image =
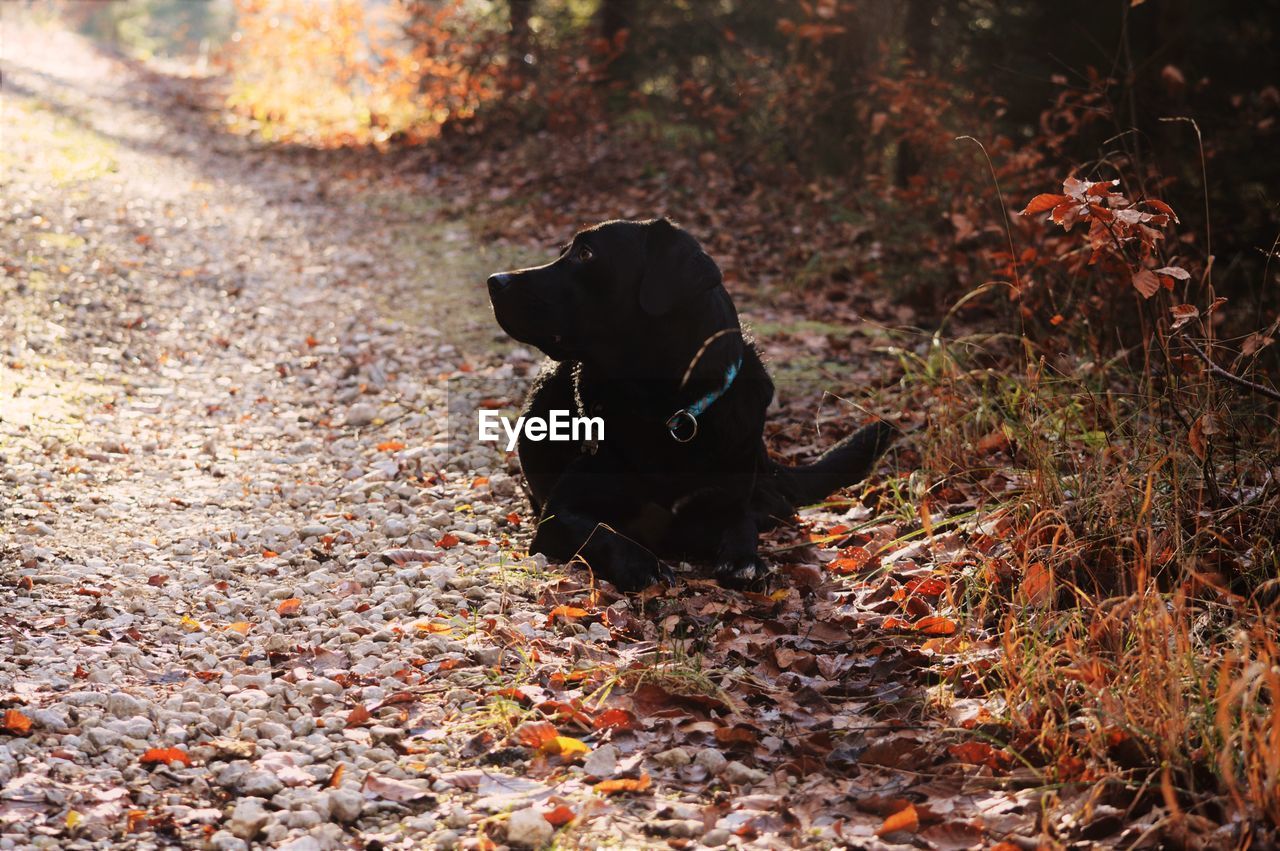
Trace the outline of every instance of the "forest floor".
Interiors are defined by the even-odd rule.
[[[451,441],[446,403],[451,385],[528,379],[536,357],[502,341],[483,294],[487,272],[545,258],[550,246],[482,241],[422,174],[329,156],[273,151],[220,131],[198,82],[109,57],[64,31],[8,29],[4,45],[3,211],[0,215],[0,577],[4,651],[0,660],[0,848],[173,846],[325,848],[658,847],[1037,847],[1045,796],[1068,797],[981,740],[996,699],[972,687],[999,647],[956,628],[938,566],[965,561],[956,524],[934,527],[909,506],[882,516],[884,477],[764,541],[778,577],[764,593],[728,591],[686,567],[676,587],[625,597],[591,585],[588,575],[522,556],[529,529],[514,458]],[[758,292],[741,299],[768,352],[830,381],[840,396],[891,413],[896,365],[876,327],[835,306],[819,322]],[[827,409],[819,438],[813,396],[785,385],[774,445],[818,447],[851,423]]]

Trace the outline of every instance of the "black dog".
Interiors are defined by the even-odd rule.
[[[793,515],[796,509],[862,479],[898,432],[882,421],[857,431],[808,466],[786,467],[767,457],[762,428],[774,388],[752,342],[744,338],[733,302],[722,284],[721,271],[693,237],[664,218],[647,221],[613,221],[579,232],[557,260],[545,266],[492,275],[486,282],[497,320],[509,336],[540,349],[551,358],[527,400],[523,416],[548,418],[552,411],[604,419],[604,439],[574,442],[519,439],[518,452],[539,524],[529,550],[563,562],[577,558],[622,589],[634,590],[671,575],[658,556],[713,562],[719,575],[748,580],[765,573],[757,554],[758,533]]]

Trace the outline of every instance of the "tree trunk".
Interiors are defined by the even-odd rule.
[[[933,17],[939,12],[939,0],[909,0],[906,9],[903,32],[907,55],[915,70],[928,74],[933,71]],[[919,173],[923,164],[911,141],[904,138],[899,140],[895,165],[894,181],[897,186],[906,187],[910,179]]]
[[[509,26],[508,45],[510,69],[514,75],[523,77],[527,72],[529,65],[526,59],[531,49],[531,33],[529,23],[532,10],[533,0],[509,0]]]

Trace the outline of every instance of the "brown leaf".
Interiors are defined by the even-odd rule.
[[[1043,562],[1033,562],[1027,566],[1019,588],[1029,604],[1038,606],[1046,603],[1051,599],[1053,584],[1053,573]]]
[[[432,554],[424,550],[408,549],[401,548],[388,550],[381,553],[382,558],[396,565],[402,565],[412,562],[425,562],[429,561],[433,558]]]
[[[384,799],[401,803],[405,803],[426,798],[430,796],[429,790],[422,785],[409,781],[404,781],[371,773],[366,776],[362,791]]]
[[[368,721],[371,717],[371,713],[365,706],[361,704],[352,709],[346,719],[346,727],[353,727],[362,725]]]
[[[450,549],[456,546],[460,543],[460,538],[451,533],[447,533],[436,541],[437,546],[443,549]]]
[[[1219,428],[1214,417],[1206,413],[1197,419],[1193,424],[1189,434],[1189,445],[1192,451],[1201,461],[1205,460],[1209,446],[1207,438],[1219,432]]]
[[[298,598],[289,598],[281,601],[277,606],[276,613],[283,617],[291,616],[297,614],[301,606],[302,601]]]
[[[1170,277],[1182,281],[1186,281],[1190,279],[1190,273],[1180,267],[1172,266],[1166,266],[1154,270],[1155,274]]]
[[[1155,199],[1146,199],[1141,202],[1167,215],[1176,223],[1180,223],[1180,221],[1172,208],[1165,202]]]
[[[1150,270],[1146,269],[1142,269],[1133,275],[1132,282],[1135,289],[1146,298],[1153,296],[1160,288],[1160,282],[1158,277]]]
[[[1179,304],[1171,307],[1171,312],[1173,319],[1171,330],[1177,330],[1198,317],[1200,312],[1195,306],[1187,304]]]
[[[1048,211],[1061,204],[1070,200],[1068,196],[1057,194],[1046,193],[1035,196],[1021,212],[1020,215],[1027,216],[1036,214]]]

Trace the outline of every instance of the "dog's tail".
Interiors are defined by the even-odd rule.
[[[771,472],[779,490],[792,508],[818,502],[837,490],[858,483],[870,473],[876,461],[901,434],[899,429],[886,421],[878,421],[860,429],[840,442],[810,464],[793,467],[771,462]]]

